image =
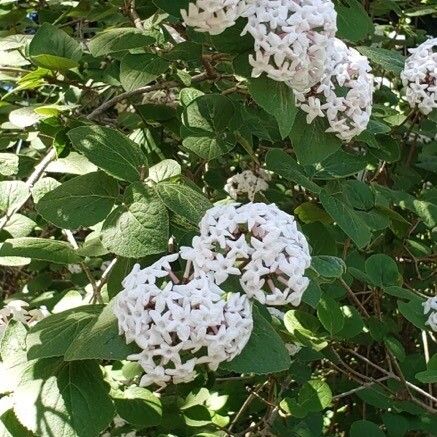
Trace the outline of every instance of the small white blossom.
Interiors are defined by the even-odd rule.
[[[227,179],[227,182],[224,189],[232,199],[237,200],[241,196],[247,195],[247,197],[250,201],[254,200],[256,193],[268,190],[268,183],[271,179],[270,173],[262,169],[258,169],[257,174],[256,174],[250,170],[245,170]]]
[[[424,309],[424,315],[428,315],[428,319],[425,324],[430,326],[430,327],[433,331],[437,332],[437,296],[428,299],[423,303]]]
[[[409,104],[412,108],[416,107],[425,115],[429,114],[433,109],[437,108],[437,38],[433,38],[426,41],[414,49],[409,50],[411,54],[406,61],[404,69],[401,74],[402,83],[406,88],[406,98]]]
[[[336,24],[336,14],[333,2],[329,0],[245,0],[246,7],[242,15],[248,18],[248,22],[243,32],[251,34],[255,41],[255,55],[249,57],[249,62],[253,68],[252,76],[257,77],[264,73],[273,80],[287,82],[292,88],[302,92],[307,90],[321,80],[323,75],[327,58],[327,52],[337,29]]]
[[[293,217],[280,210],[275,204],[253,203],[241,205],[237,203],[216,206],[207,211],[200,223],[200,236],[195,239],[196,248],[181,248],[181,257],[193,263],[195,274],[208,274],[219,286],[231,275],[238,276],[241,286],[248,296],[268,305],[284,305],[289,303],[298,306],[309,281],[304,275],[311,262],[308,244],[303,234],[299,232]],[[207,257],[201,257],[198,253],[208,253]]]
[[[307,113],[307,123],[309,124],[317,117],[326,117],[329,123],[328,132],[333,132],[339,138],[345,141],[349,141],[365,130],[370,119],[373,97],[373,80],[367,58],[359,54],[355,49],[349,48],[340,40],[336,39],[329,52],[330,56],[323,79],[307,93],[295,92],[297,105]]]
[[[32,326],[50,314],[45,306],[41,306],[40,308],[28,310],[29,303],[21,300],[12,300],[0,309],[0,337],[5,330],[10,320],[18,321],[28,326]]]
[[[82,272],[82,269],[80,265],[78,264],[69,264],[68,263],[67,268],[71,274],[78,274]]]
[[[119,332],[124,335],[128,344],[133,341],[143,350],[139,353],[129,356],[130,360],[138,361],[145,371],[139,385],[146,386],[153,384],[164,386],[171,382],[176,383],[192,381],[197,376],[196,365],[205,364],[211,369],[215,370],[221,362],[230,360],[241,352],[249,339],[253,326],[251,305],[246,295],[233,294],[226,299],[222,290],[204,274],[199,275],[190,281],[178,279],[171,270],[170,262],[176,261],[179,255],[175,254],[163,258],[149,267],[142,269],[137,264],[123,282],[124,290],[117,296],[114,311],[118,320]]]
[[[196,0],[189,3],[187,10],[183,9],[180,12],[185,25],[193,27],[197,32],[206,32],[212,35],[216,35],[221,33],[229,27],[233,26],[245,7],[244,1],[240,0]]]

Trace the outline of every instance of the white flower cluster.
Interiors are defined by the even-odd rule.
[[[273,80],[286,82],[294,89],[303,91],[316,84],[323,76],[330,43],[336,32],[336,14],[333,2],[329,0],[246,0],[247,6],[242,15],[248,18],[248,22],[242,34],[249,32],[255,40],[255,55],[249,57],[249,62],[253,68],[252,76],[257,77],[264,73]]]
[[[256,174],[250,170],[246,170],[233,176],[228,178],[224,190],[229,194],[232,199],[237,200],[239,196],[247,195],[248,199],[252,202],[254,200],[256,193],[268,190],[268,183],[271,179],[270,173],[262,169],[258,169]]]
[[[333,132],[340,139],[348,141],[365,130],[370,119],[373,96],[373,78],[370,73],[370,66],[366,57],[359,54],[355,49],[347,47],[341,40],[335,38],[328,67],[321,82],[306,93],[295,92],[297,103],[307,114],[307,123],[309,124],[317,117],[326,117],[329,123],[328,132]]]
[[[40,308],[28,310],[27,307],[30,305],[26,302],[21,300],[12,300],[11,302],[7,303],[4,307],[0,309],[0,335],[5,331],[6,327],[10,320],[14,320],[22,323],[28,326],[32,326],[36,323],[49,315],[49,312],[45,306],[41,306]]]
[[[299,232],[293,217],[280,210],[275,204],[251,203],[242,205],[235,203],[233,204],[216,206],[207,211],[200,224],[200,236],[193,238],[192,247],[181,247],[181,257],[193,263],[195,274],[205,273],[212,276],[216,284],[221,284],[231,275],[239,276],[240,284],[247,295],[266,305],[284,305],[290,303],[295,306],[299,305],[303,294],[309,283],[308,278],[304,276],[305,269],[309,267],[311,260],[307,242],[303,234]]]
[[[433,296],[435,297],[430,298],[425,302],[423,303],[424,309],[424,314],[427,315],[429,314],[428,318],[425,324],[430,326],[430,327],[433,331],[437,332],[437,296]]]
[[[221,33],[226,29],[234,25],[236,21],[240,16],[245,7],[244,1],[240,0],[195,0],[194,2],[190,2],[187,10],[181,10],[181,15],[186,25],[193,27],[199,32],[206,32],[212,35],[216,35]]]
[[[138,263],[123,281],[123,291],[117,296],[114,311],[118,321],[120,334],[124,334],[128,343],[135,341],[142,351],[127,358],[139,362],[145,372],[139,385],[146,386],[153,384],[164,386],[169,382],[178,383],[193,381],[197,374],[195,367],[200,364],[205,364],[214,371],[221,362],[230,360],[240,353],[249,339],[253,326],[252,312],[250,302],[246,296],[235,293],[224,299],[222,290],[204,274],[189,280],[189,265],[181,283],[172,271],[170,264],[179,258],[178,253],[164,257],[149,267],[141,270]]]
[[[328,132],[332,132],[343,141],[348,141],[366,129],[371,113],[373,89],[373,80],[367,58],[334,37],[337,30],[335,9],[332,0],[197,0],[189,5],[188,12],[182,9],[181,13],[186,24],[194,26],[196,30],[217,34],[233,24],[239,16],[247,18],[247,23],[241,35],[248,33],[254,38],[254,55],[249,55],[249,62],[252,67],[252,77],[258,77],[264,73],[273,80],[285,82],[294,90],[297,103],[308,115],[306,122],[310,123],[317,117],[326,117],[329,123]],[[407,90],[407,97],[412,105],[418,103],[422,112],[429,113],[433,107],[437,107],[436,74],[437,54],[432,53],[432,47],[436,44],[437,38],[427,42],[415,50],[411,58],[411,68],[404,71],[403,79],[405,84],[410,84]]]
[[[411,56],[407,58],[404,69],[401,74],[402,83],[406,88],[406,98],[409,104],[412,108],[416,107],[425,115],[429,114],[433,109],[437,108],[437,38],[433,38],[428,40],[414,49],[410,49]]]

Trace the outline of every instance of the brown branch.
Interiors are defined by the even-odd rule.
[[[87,117],[88,120],[92,120],[105,111],[118,103],[131,97],[142,94],[152,91],[163,89],[167,89],[176,87],[181,84],[176,81],[166,81],[168,82],[159,83],[152,85],[145,86],[131,91],[127,91],[118,95],[107,101],[92,111]],[[208,79],[208,73],[201,73],[197,75],[192,77],[192,82],[199,82]]]
[[[384,374],[398,381],[402,381],[400,377],[374,363],[365,357],[351,349],[346,348],[342,348],[356,357],[360,359]],[[437,404],[437,398],[431,395],[424,390],[409,382],[410,381],[405,381],[405,384],[410,388]],[[436,409],[432,408],[425,404],[424,404],[413,397],[412,401],[418,402],[423,407],[429,411],[435,413]]]
[[[371,316],[369,314],[367,311],[358,298],[357,298],[352,290],[343,279],[340,279],[340,280],[342,284],[346,289],[350,298],[353,300],[360,310],[367,318]]]
[[[128,3],[127,7],[127,11],[133,23],[136,28],[142,31],[144,31],[144,27],[142,23],[142,21],[138,14],[136,10],[136,7],[135,0],[130,0]]]

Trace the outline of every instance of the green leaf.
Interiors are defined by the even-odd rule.
[[[16,417],[11,407],[10,409],[3,413],[1,413],[0,420],[0,437],[33,437],[33,434],[28,430],[22,426]]]
[[[79,43],[62,30],[51,24],[47,23],[43,23],[34,36],[29,46],[29,54],[33,62],[38,66],[52,70],[67,70],[78,66],[78,63],[82,56],[82,51]]]
[[[430,359],[427,365],[427,369],[426,371],[418,372],[415,376],[416,379],[423,383],[428,384],[432,384],[437,382],[437,354],[434,354]]]
[[[181,175],[181,165],[177,161],[170,159],[165,159],[151,167],[149,169],[148,179],[156,183],[169,179],[173,177]]]
[[[286,328],[296,339],[300,343],[304,345],[309,346],[316,350],[320,350],[327,346],[327,343],[320,332],[322,329],[320,322],[316,317],[309,313],[299,310],[291,310],[286,312],[284,319],[284,323]]]
[[[293,416],[301,418],[307,416],[309,413],[321,411],[328,407],[331,403],[332,399],[332,393],[328,385],[322,379],[315,379],[309,381],[304,384],[299,391],[298,397],[297,399],[285,398],[280,405],[283,408]]]
[[[365,266],[365,270],[367,275],[371,281],[373,285],[380,287],[384,287],[394,285],[400,285],[399,282],[400,276],[396,262],[390,257],[386,255],[382,254],[374,254],[366,260]]]
[[[138,144],[134,142],[118,131],[110,128],[97,126],[82,126],[69,131],[68,135],[75,148],[85,155],[91,162],[112,176],[119,179],[131,182],[141,180],[143,170],[147,165],[147,161]]]
[[[374,137],[376,141],[376,146],[369,149],[370,154],[378,159],[391,163],[399,160],[401,156],[401,149],[398,141],[394,138],[388,135],[378,135]]]
[[[375,201],[374,195],[371,189],[364,183],[360,181],[356,180],[347,180],[342,183],[342,187],[344,191],[345,196],[350,204],[353,208],[366,211],[371,209],[374,205]]]
[[[339,278],[343,276],[346,272],[346,265],[342,259],[332,256],[312,256],[311,267],[321,276],[327,278]]]
[[[13,153],[0,153],[0,175],[7,177],[15,175],[18,171],[19,165],[19,156]]]
[[[405,57],[399,52],[394,50],[390,50],[378,47],[358,46],[360,47],[355,48],[363,55],[367,57],[374,63],[380,66],[385,70],[390,71],[400,76],[400,74],[404,67],[405,61]]]
[[[108,395],[108,388],[103,379],[101,370],[95,361],[66,363],[57,358],[48,358],[30,362],[14,395],[14,411],[21,423],[27,428],[38,435],[62,437],[97,437],[110,423],[114,415],[113,405]]]
[[[308,165],[320,162],[339,150],[341,146],[341,140],[331,133],[325,132],[328,127],[326,118],[317,118],[309,125],[306,120],[306,115],[303,111],[299,111],[296,116],[290,136],[293,148],[296,154],[298,160],[301,165]]]
[[[244,373],[266,374],[278,372],[288,369],[290,365],[290,358],[282,340],[267,320],[261,315],[255,306],[253,310],[254,327],[250,338],[242,353],[229,362],[222,363],[220,367],[233,372]]]
[[[36,106],[25,106],[14,110],[9,113],[9,120],[11,124],[18,128],[23,129],[27,128],[27,127],[35,125],[43,119],[46,118],[45,116],[37,113],[36,110]]]
[[[251,78],[248,82],[248,89],[250,94],[257,104],[262,107],[265,111],[274,116],[278,124],[280,133],[283,139],[290,134],[297,112],[294,96],[292,90],[285,83],[272,80],[264,76],[257,78]]]
[[[322,297],[317,307],[317,313],[318,317],[322,324],[328,332],[332,335],[340,331],[344,327],[344,322],[343,313],[338,303],[333,299],[327,296]]]
[[[19,214],[14,214],[9,220],[4,228],[5,232],[6,231],[14,238],[26,237],[31,233],[36,226],[36,223],[31,219],[23,215]]]
[[[331,179],[342,178],[353,175],[364,169],[367,165],[368,159],[364,156],[347,153],[342,150],[339,150],[327,158],[317,167],[313,177],[315,179]]]
[[[423,307],[420,301],[415,299],[408,302],[398,301],[397,305],[400,313],[411,323],[417,327],[422,330],[428,330],[429,326],[425,324],[426,320],[426,317],[423,312]]]
[[[388,294],[395,297],[402,299],[406,299],[408,301],[414,299],[412,300],[417,300],[418,296],[413,292],[405,288],[400,287],[396,286],[389,286],[383,288],[383,291]]]
[[[86,360],[94,359],[105,360],[125,360],[127,356],[138,352],[138,348],[133,344],[127,344],[123,336],[119,335],[117,321],[113,311],[114,300],[112,300],[104,309],[98,317],[90,321],[81,331],[69,345],[64,357],[65,361]]]
[[[22,323],[11,320],[5,328],[3,334],[0,335],[0,354],[1,358],[0,371],[0,394],[12,393],[16,388],[20,380],[23,371],[27,362],[26,351],[26,341],[27,329]]]
[[[116,181],[102,172],[93,172],[82,176],[78,176],[69,180],[43,196],[39,201],[36,206],[37,211],[48,221],[61,228],[70,229],[75,229],[81,227],[88,227],[100,222],[108,215],[114,205],[115,199],[118,194],[118,187]]]
[[[123,258],[119,257],[115,265],[111,271],[108,277],[107,284],[107,289],[109,298],[111,299],[117,295],[123,288],[122,283],[123,279],[129,274],[132,269],[134,265],[136,260],[128,258]]]
[[[0,181],[0,212],[6,212],[11,210],[26,200],[29,195],[29,190],[24,182],[20,181]]]
[[[202,55],[202,45],[191,41],[184,41],[175,45],[171,50],[167,52],[162,54],[162,57],[170,61],[187,61],[185,62],[200,60]]]
[[[365,420],[358,420],[353,423],[350,429],[350,437],[383,437],[386,435],[381,430],[375,423]]]
[[[32,188],[31,187],[31,192],[34,203],[38,203],[41,198],[50,191],[54,190],[54,189],[62,184],[55,179],[50,177],[44,177],[34,184]]]
[[[191,224],[198,225],[205,212],[212,207],[212,205],[205,196],[187,185],[181,183],[165,182],[160,182],[155,187],[155,189],[162,201],[171,211],[187,219]]]
[[[110,251],[120,256],[128,258],[138,258],[166,251],[169,235],[169,220],[168,213],[164,205],[156,195],[152,195],[148,190],[138,183],[131,186],[127,191],[123,205],[116,208],[107,218],[104,222],[101,233],[103,245]]]
[[[336,333],[336,337],[343,339],[349,339],[354,337],[358,335],[362,332],[364,328],[364,324],[360,314],[354,307],[346,306],[342,306],[341,310],[343,314],[344,324],[342,329]]]
[[[51,357],[63,356],[72,342],[82,330],[87,325],[98,316],[102,309],[102,305],[88,305],[70,309],[57,314],[53,314],[42,320],[30,329],[27,339],[28,359],[50,358]]]
[[[236,141],[235,137],[230,129],[235,120],[235,107],[231,100],[225,96],[217,94],[209,94],[200,96],[191,101],[184,109],[182,120],[184,125],[181,130],[183,138],[183,146],[205,160],[212,160],[230,151],[235,145]]]
[[[161,75],[166,72],[169,67],[169,62],[156,55],[148,53],[144,53],[140,54],[128,54],[123,57],[120,66],[120,82],[125,90],[130,91],[147,85]]]
[[[354,42],[364,39],[369,33],[373,32],[374,28],[372,21],[361,3],[356,0],[337,0],[335,4],[335,8],[337,12],[337,25],[338,29],[337,34],[337,38],[342,38]]]
[[[292,157],[284,151],[280,149],[273,149],[268,151],[265,159],[267,168],[277,174],[294,183],[298,184],[312,192],[318,194],[320,191],[320,187],[309,179],[305,174],[302,169]]]
[[[188,8],[189,0],[153,0],[153,3],[158,7],[164,11],[175,17],[179,18],[181,17],[180,12],[181,9],[186,9]]]
[[[12,367],[24,361],[26,357],[26,342],[27,328],[20,322],[12,321],[8,323],[3,334],[0,338],[0,354],[2,362],[6,365]]]
[[[298,216],[300,220],[304,223],[311,223],[318,222],[328,224],[332,223],[332,219],[325,211],[315,204],[310,202],[305,202],[300,205],[294,210],[294,214]]]
[[[135,387],[131,386],[119,396],[114,397],[114,401],[117,413],[125,420],[130,423],[139,428],[143,428],[156,426],[161,423],[162,413],[162,408],[160,399],[147,389],[140,387]]]
[[[322,291],[320,287],[316,282],[312,280],[309,284],[303,295],[302,300],[304,302],[311,306],[312,308],[316,308],[320,300],[321,295]]]
[[[370,242],[371,238],[371,231],[361,217],[350,207],[342,201],[322,190],[319,196],[322,205],[326,211],[334,220],[338,225],[355,243],[360,248],[362,248]]]
[[[92,172],[98,170],[97,166],[90,162],[85,156],[74,151],[71,151],[68,156],[64,158],[60,158],[56,160],[51,162],[47,168],[47,172],[56,173],[68,174],[81,175]]]
[[[210,35],[209,38],[212,44],[218,52],[223,53],[237,54],[253,50],[253,39],[247,31],[243,36],[242,32],[246,24],[246,20],[242,18],[237,20],[236,24],[228,28],[223,32],[217,35]]]
[[[395,338],[396,337],[390,336],[388,336],[384,338],[384,343],[386,346],[398,360],[398,361],[402,362],[404,361],[406,357],[406,353],[404,348],[400,341]]]
[[[25,237],[26,238],[7,239],[0,247],[0,257],[21,257],[30,258],[36,260],[45,261],[62,264],[72,264],[79,263],[81,259],[70,244],[60,241],[41,238]]]
[[[107,29],[99,33],[89,42],[88,46],[91,53],[94,57],[97,57],[135,48],[147,46],[153,43],[155,39],[141,31],[132,27],[125,28]]]

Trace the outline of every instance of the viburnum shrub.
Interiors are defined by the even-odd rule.
[[[437,432],[437,297],[436,293],[437,51],[435,2],[412,0],[171,0],[53,1],[0,1],[0,437],[194,436],[371,437],[434,436]]]

